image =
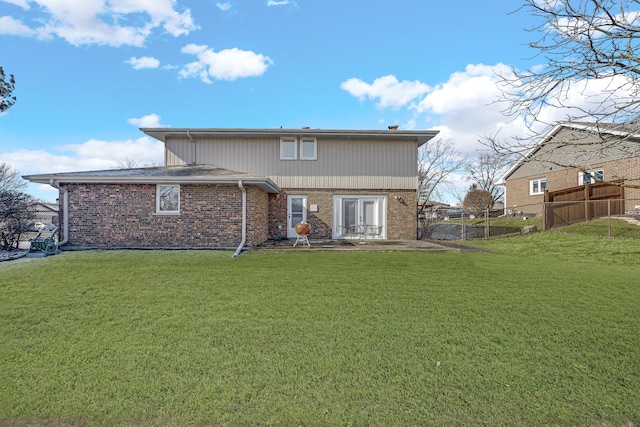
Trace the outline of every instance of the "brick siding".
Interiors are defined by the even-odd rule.
[[[529,195],[531,179],[546,178],[546,190],[553,191],[579,186],[579,169],[567,169],[543,174],[521,178],[507,179],[506,184],[506,208],[538,215],[542,215],[542,205],[544,201],[544,195]],[[604,180],[626,179],[627,184],[636,185],[640,184],[640,158],[604,162],[590,166],[589,169],[603,168],[604,172]],[[626,210],[633,210],[632,206],[640,203],[640,188],[625,188],[625,198],[630,200]]]
[[[165,247],[169,248],[198,247],[236,248],[240,243],[242,218],[242,192],[236,185],[180,185],[180,215],[156,215],[156,184],[68,184],[69,198],[69,245],[84,247],[115,247],[132,248]],[[247,186],[247,246],[257,245],[268,238],[267,220],[268,204],[268,194],[255,186]]]
[[[416,209],[417,195],[415,191],[364,190],[344,190],[340,189],[322,190],[298,189],[285,189],[281,193],[269,195],[269,237],[273,239],[287,238],[287,198],[289,194],[307,196],[307,209],[313,204],[318,206],[318,212],[307,211],[307,221],[311,227],[311,232],[309,236],[312,239],[328,239],[332,238],[333,220],[333,195],[356,195],[363,196],[370,195],[387,197],[386,210],[386,238],[390,240],[415,240],[417,227]]]

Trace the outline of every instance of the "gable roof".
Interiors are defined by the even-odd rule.
[[[280,188],[272,181],[266,177],[239,172],[207,165],[193,165],[189,166],[179,166],[140,168],[74,172],[28,175],[22,177],[34,183],[50,184],[52,181],[56,183],[89,183],[164,184],[236,184],[241,180],[243,184],[254,185],[269,193],[280,193]]]
[[[389,140],[415,140],[418,146],[423,145],[438,134],[439,130],[426,130],[422,131],[410,130],[340,130],[304,128],[298,129],[253,129],[231,128],[140,128],[141,131],[150,136],[166,143],[167,137],[188,137],[192,139],[217,137],[236,138],[259,138],[270,137],[277,138],[289,136],[306,137],[319,137],[331,139],[362,140],[366,139]]]
[[[637,133],[639,125],[631,123],[616,124],[612,123],[578,122],[561,122],[556,125],[545,135],[523,156],[508,169],[498,182],[500,184],[504,184],[507,179],[516,172],[519,168],[533,157],[537,153],[563,129],[571,129],[588,132],[596,134],[605,134],[625,138],[636,139],[640,138],[640,134]]]

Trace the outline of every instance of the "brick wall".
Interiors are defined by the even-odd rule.
[[[506,187],[506,208],[541,215],[544,195],[529,195],[529,183],[531,179],[546,178],[547,182],[547,190],[554,191],[577,186],[579,185],[579,169],[565,169],[535,176],[507,180]],[[589,167],[589,169],[603,168],[605,180],[625,179],[627,184],[640,184],[640,158],[629,159],[599,163]],[[628,205],[637,205],[640,198],[640,189],[625,188],[625,198],[630,200]]]
[[[69,245],[88,247],[211,247],[234,248],[241,244],[242,192],[236,185],[180,185],[180,215],[156,215],[156,184],[70,184],[65,186],[69,192]],[[267,224],[268,194],[254,186],[247,186],[247,246],[257,245],[267,239],[268,229]]]
[[[333,221],[333,195],[357,195],[361,196],[370,195],[379,196],[383,195],[387,197],[386,212],[386,238],[390,240],[415,240],[417,225],[416,211],[417,195],[415,191],[364,190],[335,190],[285,189],[281,193],[269,195],[269,237],[275,239],[287,237],[287,195],[302,195],[307,196],[307,210],[313,203],[319,207],[317,212],[307,212],[307,221],[311,227],[310,239],[317,239],[321,238],[328,239],[332,237]],[[399,201],[396,196],[404,201]]]

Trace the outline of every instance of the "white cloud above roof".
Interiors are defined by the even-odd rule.
[[[262,75],[273,62],[268,56],[235,48],[222,50],[217,52],[205,45],[189,44],[182,49],[182,53],[196,55],[199,60],[185,65],[178,73],[183,78],[198,78],[206,83],[212,83],[211,79],[232,81],[238,78],[259,76]]]
[[[127,122],[139,128],[153,128],[168,127],[168,125],[164,125],[160,123],[161,119],[161,116],[152,113],[139,118],[131,118],[127,119]]]
[[[412,101],[428,92],[430,88],[427,84],[417,81],[399,81],[394,75],[388,75],[375,79],[371,85],[358,78],[351,78],[341,84],[341,88],[361,100],[367,99],[372,100],[378,100],[377,106],[381,108],[399,108],[408,104]]]
[[[229,3],[216,3],[216,6],[222,11],[227,11],[231,9],[232,7],[233,6]]]
[[[115,46],[129,45],[134,46],[143,46],[147,38],[153,30],[160,29],[175,37],[185,35],[198,28],[193,21],[189,8],[182,11],[176,10],[174,0],[17,0],[13,0],[9,2],[25,9],[37,9],[39,13],[37,18],[28,22],[22,21],[13,16],[0,16],[0,33],[31,37],[45,38],[59,37],[76,46],[93,44]]]

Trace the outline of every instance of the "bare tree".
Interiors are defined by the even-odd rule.
[[[2,67],[0,67],[0,114],[15,104],[16,98],[13,94],[15,87],[15,79],[12,74],[7,76],[4,71]]]
[[[500,201],[504,195],[504,187],[497,184],[499,180],[511,163],[511,158],[496,152],[488,150],[483,150],[478,153],[477,157],[469,161],[466,167],[466,178],[475,186],[474,188],[488,191],[492,197],[492,202],[490,208],[492,208],[495,202]]]
[[[29,231],[29,227],[35,217],[33,209],[35,199],[29,195],[21,192],[10,190],[0,190],[0,250],[5,250],[18,249],[18,245],[24,232]]]
[[[509,140],[489,139],[487,145],[501,152],[523,154],[531,148],[534,140],[553,126],[558,116],[548,114],[549,110],[560,111],[567,122],[589,121],[596,135],[601,124],[625,124],[622,128],[627,135],[637,134],[640,127],[640,93],[640,2],[636,0],[524,0],[523,6],[518,10],[528,12],[539,19],[539,25],[529,30],[539,36],[538,40],[529,44],[539,58],[543,59],[544,66],[539,66],[523,71],[512,68],[511,73],[500,75],[503,92],[502,102],[509,106],[503,111],[509,116],[522,118],[531,132],[526,137]],[[576,147],[587,151],[593,147],[581,147],[576,143]]]
[[[418,173],[419,177],[418,193],[421,200],[428,201],[442,197],[445,191],[451,187],[452,183],[452,179],[456,173],[463,172],[467,161],[466,157],[455,150],[453,141],[449,139],[445,140],[440,138],[431,140],[422,146],[419,151]]]
[[[156,162],[144,162],[140,160],[135,160],[127,158],[123,161],[119,161],[110,169],[127,169],[146,168],[159,166]]]
[[[9,164],[5,163],[0,163],[0,191],[21,191],[25,189],[28,183],[21,177],[19,172],[13,169]]]

